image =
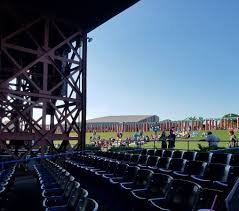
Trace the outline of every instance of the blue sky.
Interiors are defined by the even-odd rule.
[[[239,99],[237,95],[239,85],[238,81],[239,71],[239,0],[142,0],[135,5],[96,29],[89,34],[93,39],[88,48],[88,81],[87,118],[91,118],[108,115],[158,114],[161,119],[182,119],[189,116],[219,117],[226,113],[239,113]]]

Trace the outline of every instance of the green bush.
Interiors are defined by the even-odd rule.
[[[196,151],[205,152],[212,150],[223,149],[225,149],[225,147],[220,147],[212,146],[210,147],[206,146],[208,147],[203,146],[200,144],[198,144],[198,146],[199,150]]]

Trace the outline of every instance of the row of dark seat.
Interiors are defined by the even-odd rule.
[[[79,159],[69,160],[66,161],[67,167],[74,175],[82,175],[88,178],[92,181],[98,181],[104,188],[108,187],[112,193],[118,192],[123,200],[128,202],[133,210],[139,210],[145,209],[154,210],[162,210],[166,209],[173,210],[192,210],[204,208],[210,209],[217,196],[216,204],[215,202],[213,207],[217,210],[223,206],[222,202],[224,198],[224,194],[222,191],[210,188],[205,188],[194,182],[183,179],[179,179],[173,174],[169,175],[167,171],[157,171],[164,169],[157,168],[157,170],[143,167],[139,165],[132,165],[115,160],[103,157],[88,155],[79,155]],[[171,161],[182,160],[188,162],[201,162],[199,161],[188,161],[181,159],[171,159]],[[211,165],[224,165],[222,164],[208,164]],[[171,158],[159,158],[164,160]],[[177,172],[171,171],[173,173]]]
[[[1,171],[0,174],[0,203],[2,206],[3,208],[3,205],[6,200],[6,195],[9,191],[13,184],[15,180],[15,177],[16,165],[12,165],[14,166],[8,167],[8,168]]]
[[[231,187],[234,183],[236,179],[239,175],[239,166],[230,166],[225,164],[215,163],[208,163],[203,161],[197,160],[188,160],[179,158],[159,157],[154,156],[133,154],[123,153],[119,153],[117,159],[105,157],[101,157],[97,156],[97,158],[104,158],[107,160],[116,160],[120,162],[125,163],[131,166],[136,165],[142,168],[149,169],[159,173],[165,173],[175,177],[179,179],[185,179],[194,181],[200,184],[201,186],[209,188],[217,188],[221,190],[225,190]],[[77,159],[81,163],[86,163],[94,166],[98,159],[92,159],[92,157],[86,156],[81,156]]]
[[[140,154],[143,155],[147,155],[161,157],[180,158],[188,160],[195,160],[202,161],[210,163],[216,163],[227,164],[233,166],[239,166],[239,154],[218,153],[204,152],[187,151],[171,150],[155,149],[157,150],[151,149],[143,149]],[[95,154],[98,156],[105,157],[119,160],[123,160],[125,156],[125,152],[104,152],[100,151]]]
[[[88,191],[80,187],[80,183],[67,171],[63,168],[54,162],[47,159],[42,161],[42,163],[38,165],[34,165],[34,168],[38,177],[42,192],[43,202],[43,207],[48,211],[63,211],[67,210],[72,211],[98,211],[98,203],[94,199],[88,198]]]

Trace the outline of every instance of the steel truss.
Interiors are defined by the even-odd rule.
[[[11,141],[15,143],[29,142],[27,150],[22,156],[26,155],[37,145],[41,146],[42,152],[44,154],[44,147],[48,145],[56,150],[53,144],[53,140],[63,140],[63,144],[69,141],[77,141],[76,149],[84,149],[85,145],[86,113],[86,73],[87,35],[78,28],[52,18],[46,17],[42,17],[32,20],[27,24],[16,16],[15,20],[18,24],[18,28],[11,32],[5,33],[4,28],[1,31],[0,61],[0,146],[13,155],[7,147],[6,142]],[[15,158],[20,158],[15,154]]]

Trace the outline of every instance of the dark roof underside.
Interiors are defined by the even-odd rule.
[[[134,4],[140,0],[68,0],[64,1],[60,0],[5,0],[5,4],[9,5],[18,13],[24,14],[24,16],[30,16],[38,14],[41,15],[45,14],[55,16],[59,18],[64,19],[72,23],[79,25],[80,28],[88,32],[94,29],[100,25],[118,14]],[[0,4],[4,2],[2,1]]]

